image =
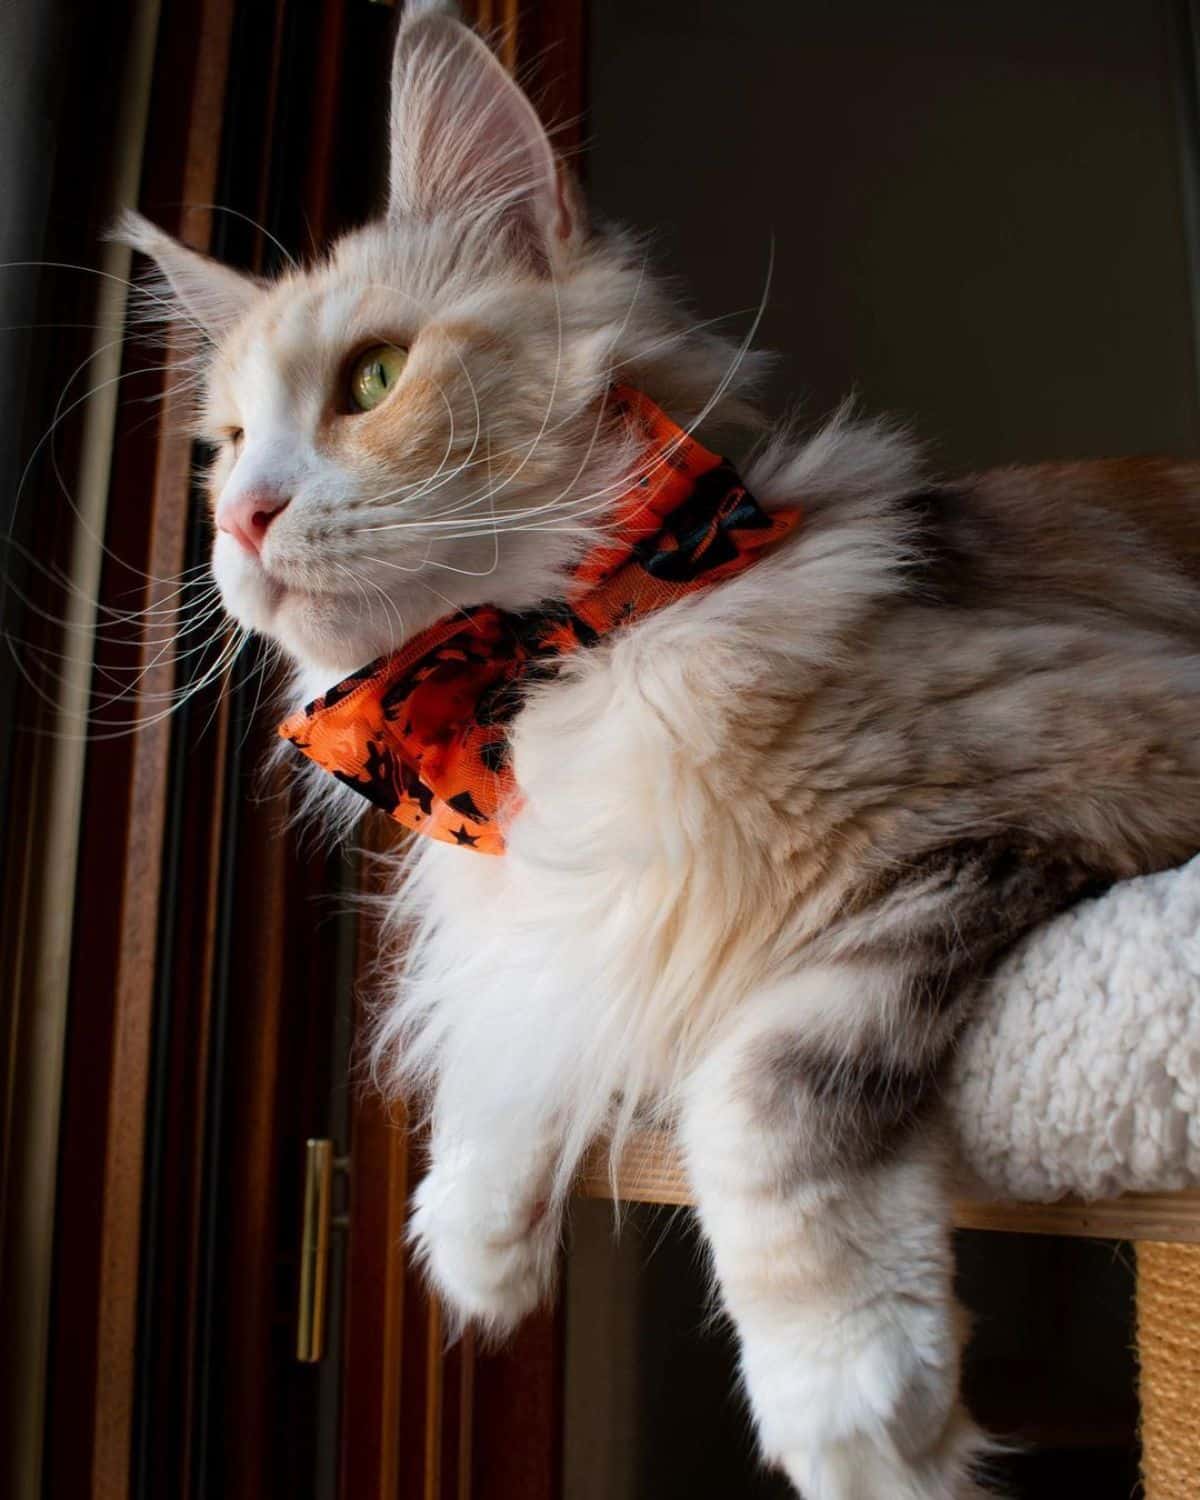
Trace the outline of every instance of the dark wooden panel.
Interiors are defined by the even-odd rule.
[[[401,1401],[411,1402],[412,1393],[403,1377],[406,1323],[413,1311],[407,1303],[404,1273],[404,1231],[408,1192],[409,1151],[402,1116],[394,1120],[379,1099],[364,1096],[354,1114],[352,1149],[350,1268],[347,1278],[344,1358],[345,1374],[342,1433],[342,1495],[360,1500],[397,1500],[401,1493]]]
[[[304,1141],[331,1132],[330,1104],[343,1062],[334,1052],[342,928],[330,903],[341,879],[340,864],[310,836],[288,829],[287,779],[264,782],[259,773],[273,737],[271,703],[279,683],[259,684],[252,669],[215,706],[215,723],[228,726],[201,756],[196,731],[206,717],[204,704],[177,728],[177,826],[171,864],[178,874],[172,968],[163,984],[159,1020],[177,1035],[161,1056],[169,1105],[159,1124],[158,1274],[146,1290],[142,1342],[151,1371],[142,1394],[146,1497],[219,1494],[256,1500],[313,1494],[322,1465],[322,1371],[295,1361],[295,1309]],[[232,213],[218,216],[215,240],[223,258],[269,272],[287,251],[300,256],[333,212],[358,205],[328,168],[332,137],[357,77],[356,59],[345,57],[344,0],[299,5],[277,0],[271,6],[241,5],[235,19],[217,197]],[[171,1137],[192,1145],[185,1214],[173,1211],[179,1193]],[[202,965],[187,933],[202,924],[210,956]]]
[[[474,1375],[475,1389],[470,1497],[474,1500],[558,1500],[562,1492],[563,1379],[563,1321],[560,1307],[528,1319],[504,1349],[477,1356]]]
[[[256,1500],[310,1493],[319,1460],[316,1417],[328,1377],[293,1362],[295,1261],[303,1138],[329,1130],[340,1062],[334,1053],[342,943],[317,900],[341,879],[336,861],[298,846],[279,824],[287,799],[258,801],[252,773],[269,736],[249,680],[226,695],[208,688],[180,721],[91,748],[79,883],[62,1161],[47,1484],[52,1500],[197,1500],[214,1493]],[[300,0],[165,0],[140,205],[162,225],[241,264],[269,270],[278,261],[273,236],[295,251],[368,213],[383,189],[379,153],[362,150],[363,101],[385,97],[391,18],[384,7]],[[558,1493],[560,1330],[553,1314],[530,1325],[508,1352],[480,1355],[470,1337],[447,1352],[439,1312],[404,1259],[403,1224],[421,1153],[378,1101],[363,1095],[353,1109],[352,1213],[344,1352],[342,1490],[353,1499],[517,1494],[535,1500]],[[121,561],[106,565],[101,601],[127,610],[153,597],[144,575],[168,578],[206,549],[174,373],[149,371],[155,357],[132,348],[125,357],[131,395],[168,398],[151,416],[131,401],[120,420],[107,541]],[[150,660],[137,641],[101,647],[101,671]],[[168,655],[147,674],[147,691],[166,692],[175,674]],[[508,33],[519,56],[529,44],[529,11]],[[264,225],[210,211],[214,199]],[[538,19],[540,51],[554,27]],[[560,97],[578,98],[579,77]]]
[[[504,1348],[484,1351],[470,1333],[449,1348],[441,1312],[402,1251],[408,1199],[424,1167],[422,1144],[407,1137],[402,1114],[391,1118],[377,1098],[365,1094],[356,1105],[353,1130],[353,1192],[347,1274],[347,1312],[341,1494],[347,1500],[556,1500],[561,1495],[563,1340],[562,1311],[553,1308],[529,1320]],[[578,144],[583,106],[583,13],[579,2],[517,5],[515,0],[477,0],[463,9],[490,35],[502,60],[522,78],[550,122],[566,126],[555,135],[561,150]],[[363,961],[368,967],[374,950],[371,932],[363,929]]]
[[[156,958],[169,728],[165,722],[126,737],[95,740],[89,750],[79,871],[60,1169],[60,1206],[47,1450],[47,1483],[50,1496],[126,1499],[129,1495],[145,1110]],[[166,396],[154,419],[126,402],[119,423],[105,539],[111,549],[100,586],[101,603],[126,610],[156,597],[146,578],[173,578],[183,560],[190,453],[182,426],[172,370],[133,380],[131,396]],[[167,5],[162,21],[145,182],[172,186],[173,201],[210,202],[212,195],[212,139],[219,127],[230,3],[226,0]],[[100,643],[99,669],[120,674],[138,661],[150,666],[141,688],[147,696],[169,690],[174,670],[169,654],[151,666],[152,650],[134,643]],[[100,38],[84,69],[99,91],[92,113],[79,121],[80,132],[112,114],[104,97],[120,67]],[[153,696],[115,706],[105,717],[133,719],[151,713]],[[147,361],[144,354],[130,353],[127,370]],[[203,224],[188,226],[203,243]],[[167,227],[183,228],[179,210]]]

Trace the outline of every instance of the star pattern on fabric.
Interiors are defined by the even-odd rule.
[[[697,591],[736,575],[789,534],[801,517],[798,508],[763,511],[727,461],[710,452],[637,391],[617,386],[610,395],[612,419],[628,424],[644,450],[617,498],[602,536],[577,565],[562,596],[517,613],[484,603],[441,619],[397,650],[354,673],[281,725],[278,732],[301,752],[405,826],[435,839],[488,854],[504,853],[506,824],[522,803],[510,761],[509,726],[533,686],[550,681],[570,656]]]

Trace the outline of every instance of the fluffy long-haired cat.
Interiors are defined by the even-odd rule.
[[[530,105],[478,38],[435,4],[413,4],[398,34],[391,105],[391,197],[384,217],[267,285],[208,261],[131,216],[123,236],[156,261],[180,325],[195,334],[206,385],[198,430],[213,445],[214,571],[230,615],[278,643],[296,666],[296,710],[286,734],[336,775],[295,761],[335,818],[364,791],[416,829],[394,899],[408,941],[374,1039],[382,1077],[430,1100],[433,1161],[415,1199],[414,1238],[435,1285],[457,1315],[504,1332],[552,1290],[564,1204],[583,1150],[647,1110],[675,1119],[764,1452],[810,1500],[962,1500],[982,1442],[957,1399],[961,1324],[952,1299],[945,1152],[938,1124],[938,1082],[982,972],[1007,943],[1096,884],[1180,862],[1200,848],[1200,470],[1166,462],[1061,465],[930,484],[902,437],[841,418],[806,443],[779,432],[737,476],[706,444],[754,420],[742,351],[694,327],[619,234],[594,232]]]

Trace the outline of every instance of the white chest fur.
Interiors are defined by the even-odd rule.
[[[827,672],[853,622],[895,584],[896,548],[880,544],[879,502],[871,502],[833,522],[817,520],[745,574],[674,605],[601,646],[575,655],[553,682],[535,690],[513,727],[513,764],[522,799],[508,829],[508,852],[495,858],[423,840],[398,905],[411,924],[405,964],[379,1030],[379,1056],[398,1061],[398,1083],[436,1085],[441,1118],[469,1117],[477,1131],[552,1119],[555,1136],[566,1139],[563,1171],[609,1120],[614,1095],[627,1118],[639,1102],[669,1094],[733,1007],[777,970],[795,903],[780,870],[788,851],[778,791],[798,785],[803,773],[794,762],[765,765],[765,757],[789,753],[783,727],[811,682]]]

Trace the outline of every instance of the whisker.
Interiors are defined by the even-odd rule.
[[[493,522],[495,518],[495,500],[497,492],[519,475],[546,434],[549,414],[552,409],[561,367],[563,337],[561,301],[557,281],[551,276],[555,297],[557,336],[557,352],[554,383],[540,429],[518,467],[499,488],[490,482],[491,468],[491,456],[489,448],[489,483],[486,496],[473,498],[454,508],[435,517],[426,518],[426,524],[431,525],[443,521],[458,510],[474,506],[480,498],[486,498],[492,502]],[[626,330],[643,286],[648,257],[645,253],[639,267],[638,277],[622,320],[613,343],[619,343]],[[596,423],[584,458],[570,484],[575,483],[592,452],[603,417],[603,404],[598,410]],[[394,528],[383,526],[359,530],[383,530]],[[562,422],[555,424],[555,431],[571,419],[564,418]]]
[[[223,204],[186,202],[174,205],[203,212],[219,212],[238,219],[252,227],[277,249],[292,270],[300,270],[300,263],[287,248],[266,226],[246,213]]]
[[[133,638],[116,644],[157,646],[155,654],[147,661],[125,665],[97,661],[93,655],[81,656],[59,651],[51,647],[32,643],[24,643],[24,649],[41,657],[50,657],[63,663],[92,667],[97,678],[108,680],[121,690],[107,697],[99,706],[106,707],[115,702],[136,695],[145,701],[166,701],[176,696],[178,689],[161,692],[138,692],[138,685],[158,664],[169,656],[174,663],[182,662],[195,655],[201,655],[212,647],[213,638],[210,634],[202,641],[182,651],[173,649],[179,643],[173,636],[159,643],[140,642]],[[135,674],[130,682],[120,685],[120,675]]]
[[[86,629],[89,637],[108,645],[124,645],[136,640],[152,645],[183,638],[220,610],[219,592],[215,583],[190,605],[179,611],[181,617],[188,620],[187,626],[176,628],[166,619],[152,621],[152,629],[166,628],[166,634],[155,635],[135,629],[140,615],[106,620],[104,624],[115,626],[129,625],[130,630],[128,634],[112,633],[98,627],[93,621],[85,622],[60,616],[29,597],[10,577],[5,585],[29,612],[64,630]],[[72,591],[86,605],[92,606],[96,603],[82,590],[77,588]]]
[[[64,408],[63,403],[70,388],[82,372],[95,360],[123,341],[118,339],[103,345],[85,358],[67,380],[59,397],[51,423],[33,448],[19,478],[14,495],[8,533],[11,539],[17,511],[32,469],[40,451],[49,443],[53,469],[66,500],[84,534],[100,548],[103,553],[131,572],[155,583],[170,584],[175,579],[161,579],[134,567],[113,551],[88,523],[66,488],[53,447],[53,437],[61,423],[80,406],[106,389],[135,374],[163,372],[174,367],[168,363],[143,369],[124,371],[90,388]]]
[[[46,737],[74,741],[99,742],[128,737],[163,721],[178,710],[182,705],[226,671],[251,634],[242,627],[235,627],[215,662],[184,690],[180,692],[170,706],[129,722],[121,721],[118,728],[105,721],[97,721],[91,713],[66,713],[57,699],[47,692],[32,676],[21,659],[12,636],[5,631],[4,640],[17,671],[35,694],[53,709],[59,718],[73,719],[105,729],[113,728],[112,734],[97,734],[91,731],[78,736],[31,727],[28,732]]]
[[[650,477],[669,462],[682,443],[699,428],[725,393],[749,351],[766,309],[774,267],[774,244],[772,240],[763,289],[753,321],[713,391],[698,413],[680,432],[680,437],[663,447],[643,472]],[[577,522],[587,516],[602,513],[611,499],[628,483],[629,475],[627,471],[615,480],[591,492],[569,499],[570,520]],[[516,529],[509,523],[527,521],[529,517],[563,508],[571,489],[569,484],[552,500],[506,514],[502,518],[503,530]],[[377,529],[413,529],[437,531],[441,527],[452,527],[456,524],[431,518],[426,520],[394,523],[392,527]],[[590,458],[598,433],[598,426],[594,431],[583,461],[572,481],[574,483]]]
[[[246,728],[238,743],[239,751],[243,750],[256,722],[261,704],[263,690],[268,672],[275,664],[274,651],[267,642],[260,640],[259,658],[251,676],[257,678],[254,700],[246,720]]]
[[[164,313],[166,320],[180,320],[188,323],[215,348],[217,344],[206,329],[172,298],[155,291],[152,287],[100,269],[70,262],[39,260],[17,260],[0,263],[0,271],[18,269],[45,269],[73,271],[93,275],[101,279],[120,285],[142,297],[159,305]]]
[[[418,578],[416,582],[429,593],[440,600],[448,606],[452,614],[461,614],[465,619],[469,619],[468,611],[464,606],[455,602],[434,588],[425,580]]]

